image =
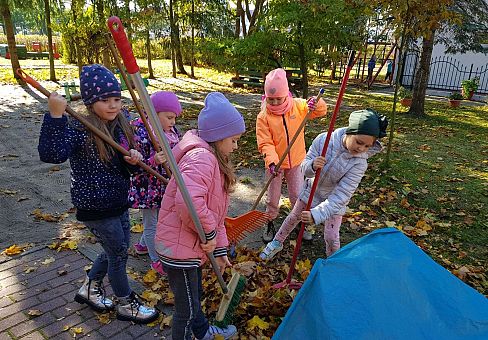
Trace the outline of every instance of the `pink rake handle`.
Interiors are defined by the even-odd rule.
[[[324,146],[322,150],[321,155],[323,157],[325,156],[334,127],[335,123],[345,91],[349,77],[350,72],[354,64],[355,60],[355,51],[350,51],[348,59],[348,63],[347,68],[342,81],[339,93],[332,117],[331,118]],[[303,235],[305,228],[305,223],[301,222],[301,227],[298,236],[293,256],[285,283],[284,285],[289,285],[294,271],[299,251],[300,251]],[[311,190],[309,198],[306,206],[305,211],[310,211],[310,210],[314,195],[322,169],[320,168],[316,171],[315,178],[318,180],[314,180]],[[283,284],[278,284],[277,287],[280,288]]]

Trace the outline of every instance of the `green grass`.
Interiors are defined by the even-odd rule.
[[[488,294],[488,283],[486,271],[488,255],[488,127],[488,105],[474,105],[464,102],[459,109],[449,108],[445,98],[427,98],[425,106],[425,117],[418,118],[407,114],[406,109],[399,105],[392,149],[390,167],[384,167],[385,152],[370,160],[370,167],[358,190],[349,205],[350,213],[346,216],[342,231],[345,243],[362,235],[373,229],[393,225],[401,229],[438,262],[456,274],[462,265],[467,274],[460,277],[483,294]],[[151,81],[150,92],[164,89],[188,93],[198,93],[202,95],[210,91],[220,91],[244,96],[250,93],[260,93],[260,89],[232,88],[229,81],[233,75],[199,67],[195,68],[196,80],[179,74],[176,80],[171,77],[171,63],[166,60],[158,60],[153,63],[157,80]],[[380,94],[351,86],[346,91],[336,127],[346,126],[349,113],[354,110],[370,107],[389,116],[392,106],[392,94]],[[259,110],[259,102],[239,109],[243,114],[249,131],[241,138],[239,150],[235,153],[235,163],[242,166],[263,168],[262,160],[256,149],[255,118]],[[324,98],[329,105],[329,112],[333,110],[338,90],[337,84],[330,85],[329,79],[312,76],[310,94],[315,95],[320,87],[325,87],[326,91]],[[178,122],[184,130],[194,126],[203,102],[181,97],[186,101],[184,114]],[[327,129],[329,122],[329,116],[309,122],[305,132],[307,147],[317,134]],[[30,67],[48,62],[46,61],[22,61],[27,73],[47,80],[49,69],[36,70]],[[75,78],[77,70],[74,66],[68,69],[57,70],[58,78],[65,81]],[[0,68],[0,82],[9,82],[9,69]],[[138,60],[141,71],[145,76],[147,70],[146,62]],[[389,141],[385,137],[384,145]]]

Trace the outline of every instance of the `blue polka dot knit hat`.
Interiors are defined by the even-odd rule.
[[[96,64],[83,66],[80,78],[80,89],[82,98],[85,105],[89,105],[95,103],[96,101],[110,97],[121,97],[121,90],[120,85],[112,72],[102,65]]]

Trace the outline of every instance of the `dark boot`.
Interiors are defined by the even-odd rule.
[[[263,230],[262,239],[265,243],[272,241],[276,233],[276,229],[275,229],[273,221],[271,220],[272,221],[268,221],[267,227]]]

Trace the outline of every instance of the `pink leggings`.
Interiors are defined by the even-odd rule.
[[[298,197],[304,181],[300,166],[298,166],[291,168],[282,170],[271,182],[268,188],[267,193],[266,206],[266,211],[270,217],[271,220],[275,219],[278,215],[279,211],[279,202],[281,194],[282,183],[283,175],[284,175],[287,183],[288,193],[289,198],[292,206],[294,206],[297,201]],[[268,180],[270,175],[268,170],[266,173],[266,180]]]
[[[342,220],[342,215],[334,215],[324,222],[324,239],[326,246],[326,255],[329,256],[331,255],[340,248],[340,238],[339,233]],[[301,213],[306,207],[306,203],[298,199],[291,212],[283,222],[279,230],[275,235],[275,239],[283,243],[292,231],[301,220]]]

